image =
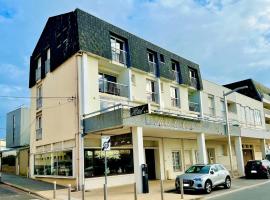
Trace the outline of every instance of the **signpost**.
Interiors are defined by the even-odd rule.
[[[107,200],[107,154],[106,152],[110,150],[111,146],[111,141],[110,136],[102,136],[101,139],[101,148],[103,152],[104,150],[105,154],[105,177],[104,192],[104,200]]]

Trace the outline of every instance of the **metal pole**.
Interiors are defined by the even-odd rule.
[[[228,142],[229,150],[229,158],[230,164],[231,176],[233,179],[234,175],[233,172],[232,157],[232,152],[231,141],[230,130],[229,123],[228,110],[227,101],[227,97],[224,92],[223,96],[224,95],[225,112],[226,124],[226,129]]]
[[[107,154],[105,149],[105,177],[104,192],[104,200],[107,200]]]
[[[53,199],[56,199],[56,181],[54,181],[54,186],[53,195]]]
[[[85,185],[83,183],[82,188],[82,200],[85,200]]]
[[[134,200],[137,200],[137,194],[136,181],[134,184]]]
[[[104,184],[104,200],[107,200],[107,186],[108,185]]]
[[[181,195],[181,199],[184,199],[184,189],[183,184],[183,180],[181,177],[180,182],[180,187]]]
[[[161,200],[164,200],[164,194],[163,181],[164,180],[160,179],[160,183],[161,193]]]
[[[69,183],[68,188],[68,200],[71,200],[71,185]]]

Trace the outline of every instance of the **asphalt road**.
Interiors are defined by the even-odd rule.
[[[14,188],[6,185],[4,184],[0,184],[0,199],[3,200],[40,200],[40,198],[34,196],[27,193]]]
[[[217,192],[215,195],[206,197],[205,199],[218,200],[262,200],[269,200],[270,198],[270,182],[268,181],[266,182],[260,182],[262,183],[257,182],[256,184],[252,184],[249,186],[244,186],[243,188],[233,189],[230,192],[228,189],[228,192],[221,195],[220,196]]]

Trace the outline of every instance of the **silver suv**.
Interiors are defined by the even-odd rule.
[[[190,167],[184,174],[177,176],[175,183],[176,190],[180,193],[180,179],[183,179],[183,186],[186,191],[186,189],[195,190],[202,190],[209,194],[212,190],[212,188],[222,185],[223,187],[227,189],[231,187],[231,179],[229,171],[222,165],[220,164],[210,164],[208,165],[198,164]]]

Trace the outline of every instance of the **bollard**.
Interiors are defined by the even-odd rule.
[[[54,185],[53,194],[53,199],[56,199],[56,181],[54,181]]]
[[[137,192],[136,183],[134,183],[134,200],[137,200]]]
[[[71,184],[68,184],[68,200],[71,200]]]
[[[181,177],[180,182],[181,195],[181,199],[184,199],[184,189],[183,184],[183,180]]]
[[[104,200],[107,200],[107,184],[104,184]]]
[[[161,200],[164,200],[164,191],[163,184],[163,180],[161,178],[160,182],[161,196]]]
[[[82,188],[82,200],[85,200],[85,185],[83,183]]]

